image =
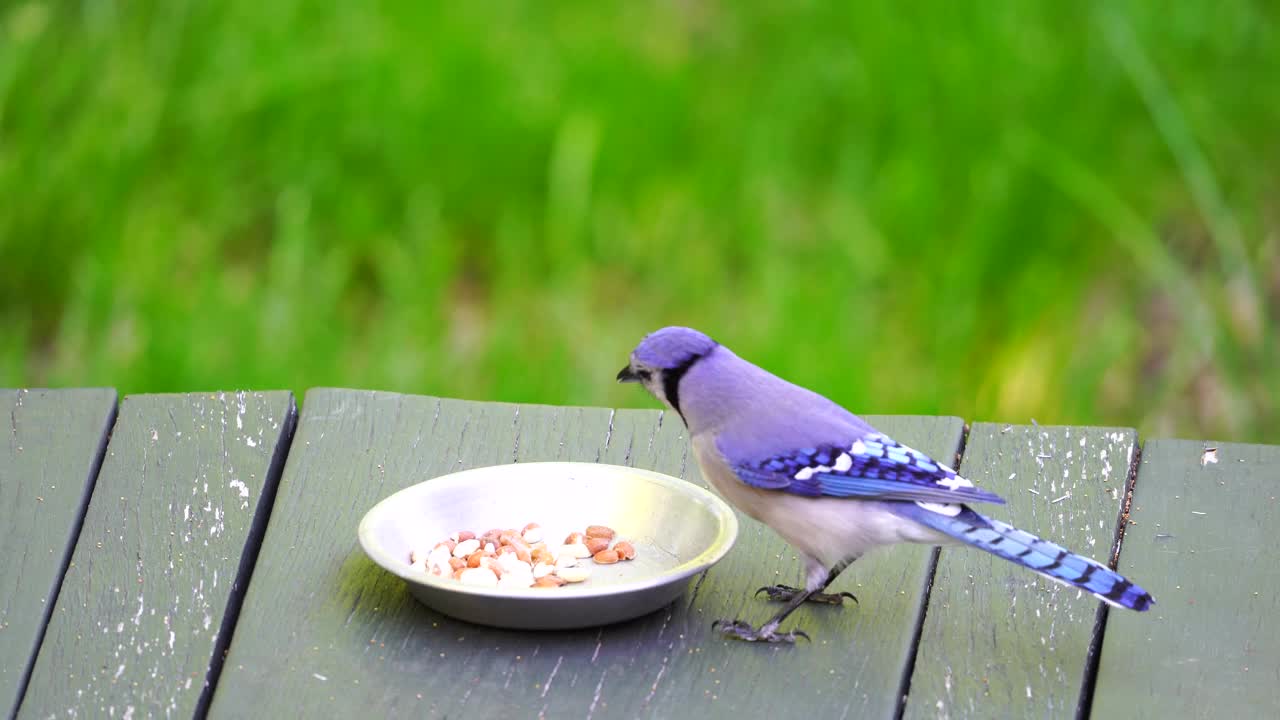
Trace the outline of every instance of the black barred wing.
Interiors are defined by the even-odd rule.
[[[858,438],[847,445],[824,445],[812,448],[803,448],[755,461],[741,462],[734,465],[735,472],[747,484],[758,488],[779,490],[799,495],[815,497],[822,496],[949,503],[960,502],[978,502],[1005,503],[998,495],[975,487],[948,467],[911,448],[877,433]]]

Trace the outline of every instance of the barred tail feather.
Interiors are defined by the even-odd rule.
[[[908,503],[895,503],[895,513],[945,534],[967,544],[1028,568],[1053,580],[1083,589],[1113,606],[1145,611],[1155,602],[1149,593],[1100,563],[1073,553],[1055,544],[996,520],[981,515],[966,506],[957,504],[944,505]]]

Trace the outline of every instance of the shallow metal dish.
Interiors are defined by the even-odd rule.
[[[411,593],[426,605],[448,615],[479,624],[521,629],[560,629],[586,627],[630,619],[663,607],[684,592],[691,577],[723,558],[736,538],[738,526],[734,512],[717,496],[689,482],[650,471],[592,463],[547,462],[491,466],[454,473],[408,487],[380,501],[362,519],[358,532],[361,546],[374,562],[407,581]],[[602,566],[586,560],[593,574],[586,582],[555,588],[504,589],[472,587],[412,569],[408,557],[414,544],[429,549],[456,530],[483,532],[493,527],[520,528],[531,521],[542,525],[551,544],[592,524],[607,525],[636,546],[637,556],[631,561]]]

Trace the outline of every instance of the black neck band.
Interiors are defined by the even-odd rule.
[[[705,353],[692,355],[679,365],[663,371],[663,389],[667,402],[675,409],[687,426],[688,424],[679,405],[679,382],[690,369],[700,360],[712,351]]]

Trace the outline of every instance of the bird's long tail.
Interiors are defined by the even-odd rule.
[[[915,521],[967,544],[1028,568],[1051,579],[1083,589],[1111,605],[1145,612],[1154,602],[1150,594],[1101,563],[1070,552],[1062,547],[1004,523],[984,516],[961,504],[938,505],[903,502],[894,504],[894,512],[902,517]]]

